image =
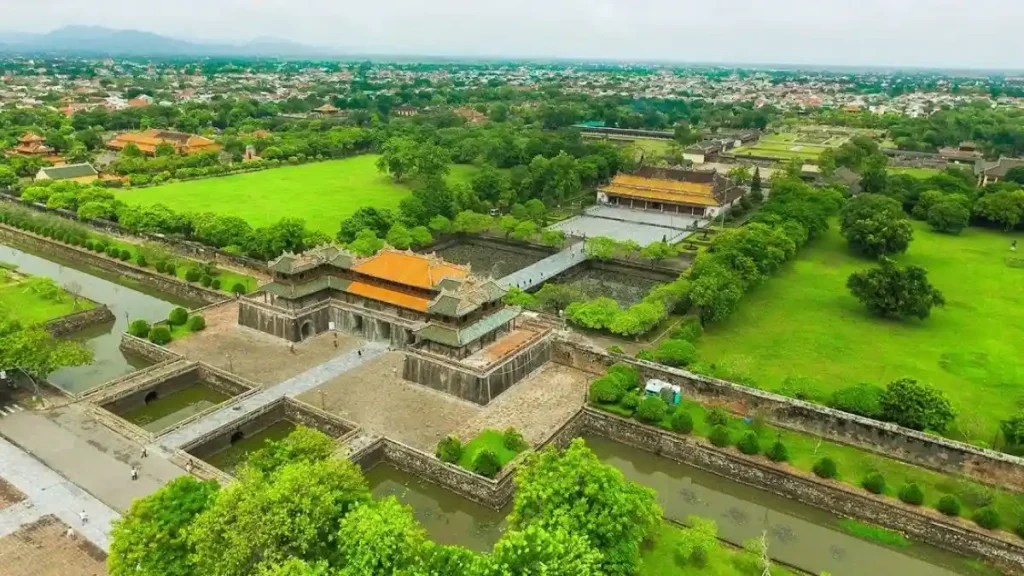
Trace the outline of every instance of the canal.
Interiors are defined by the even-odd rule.
[[[893,574],[904,576],[947,576],[972,574],[963,557],[931,546],[915,543],[905,548],[893,548],[851,536],[841,531],[838,518],[828,513],[601,437],[586,436],[586,442],[602,461],[621,470],[627,478],[656,490],[666,518],[681,523],[692,515],[714,520],[718,526],[720,538],[736,546],[767,531],[771,556],[779,561],[815,575],[826,571],[835,576],[855,576]],[[455,544],[479,551],[488,551],[501,536],[510,507],[498,512],[476,504],[444,489],[382,463],[366,473],[370,486],[377,497],[393,495],[410,506],[432,539],[445,544]]]
[[[0,244],[0,261],[16,265],[22,271],[30,274],[49,277],[66,288],[70,288],[82,296],[108,306],[115,317],[115,322],[94,326],[70,337],[82,341],[95,355],[91,365],[63,369],[51,374],[48,379],[51,383],[73,394],[82,392],[147,365],[144,360],[123,354],[119,348],[121,334],[126,330],[130,321],[141,318],[151,322],[164,319],[175,306],[193,308],[202,305],[151,289],[129,279],[110,274],[95,268],[49,255],[42,255]]]

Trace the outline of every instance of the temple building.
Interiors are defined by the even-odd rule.
[[[221,149],[214,141],[202,136],[159,129],[150,129],[145,131],[136,133],[123,133],[119,134],[107,144],[108,148],[116,151],[120,151],[132,144],[138,147],[141,152],[146,155],[154,156],[158,146],[165,144],[171,146],[177,154],[193,154],[205,152],[215,152]]]
[[[598,189],[598,202],[602,204],[662,213],[689,215],[706,218],[711,218],[741,198],[745,190],[714,170],[702,171],[648,167],[643,167],[633,173],[621,173],[615,176],[609,184]]]
[[[405,378],[483,405],[550,358],[549,328],[520,318],[523,310],[503,304],[504,290],[493,279],[474,277],[468,267],[449,263],[435,256],[388,249],[363,259],[335,246],[324,246],[298,255],[286,253],[268,264],[274,280],[239,300],[239,324],[296,342],[330,330],[352,333],[370,340],[385,341],[406,352]]]
[[[45,138],[36,134],[29,132],[25,132],[18,140],[18,144],[12,149],[8,150],[8,154],[13,155],[28,156],[47,157],[54,153],[54,149],[46,144]]]

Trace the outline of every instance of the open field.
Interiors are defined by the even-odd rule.
[[[890,174],[904,174],[912,176],[916,178],[925,179],[929,178],[940,173],[939,169],[929,168],[897,167],[889,167],[886,171]]]
[[[758,156],[788,160],[796,158],[807,160],[813,160],[819,157],[823,152],[831,147],[840,145],[847,138],[832,136],[809,137],[798,132],[788,132],[777,134],[769,134],[761,137],[759,141],[748,146],[742,146],[732,151],[737,156]]]
[[[8,318],[24,325],[43,324],[51,320],[94,307],[90,301],[83,299],[76,300],[65,290],[51,297],[45,297],[31,289],[28,278],[0,267],[0,318]]]
[[[863,382],[883,385],[905,376],[932,384],[945,392],[960,415],[950,435],[980,444],[992,444],[1000,421],[1024,406],[1024,291],[1024,268],[1008,266],[1010,240],[1023,237],[969,227],[961,236],[946,236],[930,232],[924,224],[915,222],[915,236],[908,253],[897,258],[901,262],[921,265],[928,269],[930,280],[944,293],[948,304],[923,321],[892,322],[873,318],[844,286],[850,273],[871,267],[873,262],[851,255],[835,224],[826,235],[805,248],[796,260],[745,297],[729,320],[710,327],[698,345],[702,361],[715,364],[721,375],[766,389],[780,391],[789,376],[809,379],[811,395],[821,402],[837,389]]]
[[[344,159],[277,168],[243,174],[173,183],[161,186],[116,192],[117,197],[125,202],[143,205],[161,203],[181,212],[209,212],[239,216],[254,226],[270,225],[284,217],[303,218],[309,227],[333,236],[338,230],[342,220],[364,206],[397,209],[401,200],[410,194],[410,188],[392,182],[390,178],[376,170],[377,155],[361,155]],[[470,179],[476,168],[466,165],[452,165],[449,182],[464,182]]]

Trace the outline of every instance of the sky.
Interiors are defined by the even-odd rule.
[[[236,42],[261,37],[273,37],[346,52],[435,56],[489,56],[709,62],[1024,69],[1024,37],[1019,30],[1024,17],[1023,0],[387,0],[169,0],[158,2],[131,0],[0,0],[0,30],[41,33],[67,25],[92,25],[148,31],[187,39]]]

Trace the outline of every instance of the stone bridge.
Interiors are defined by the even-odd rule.
[[[586,261],[589,257],[585,252],[585,242],[579,242],[561,251],[496,281],[505,289],[516,288],[526,291],[538,286],[571,268]]]

